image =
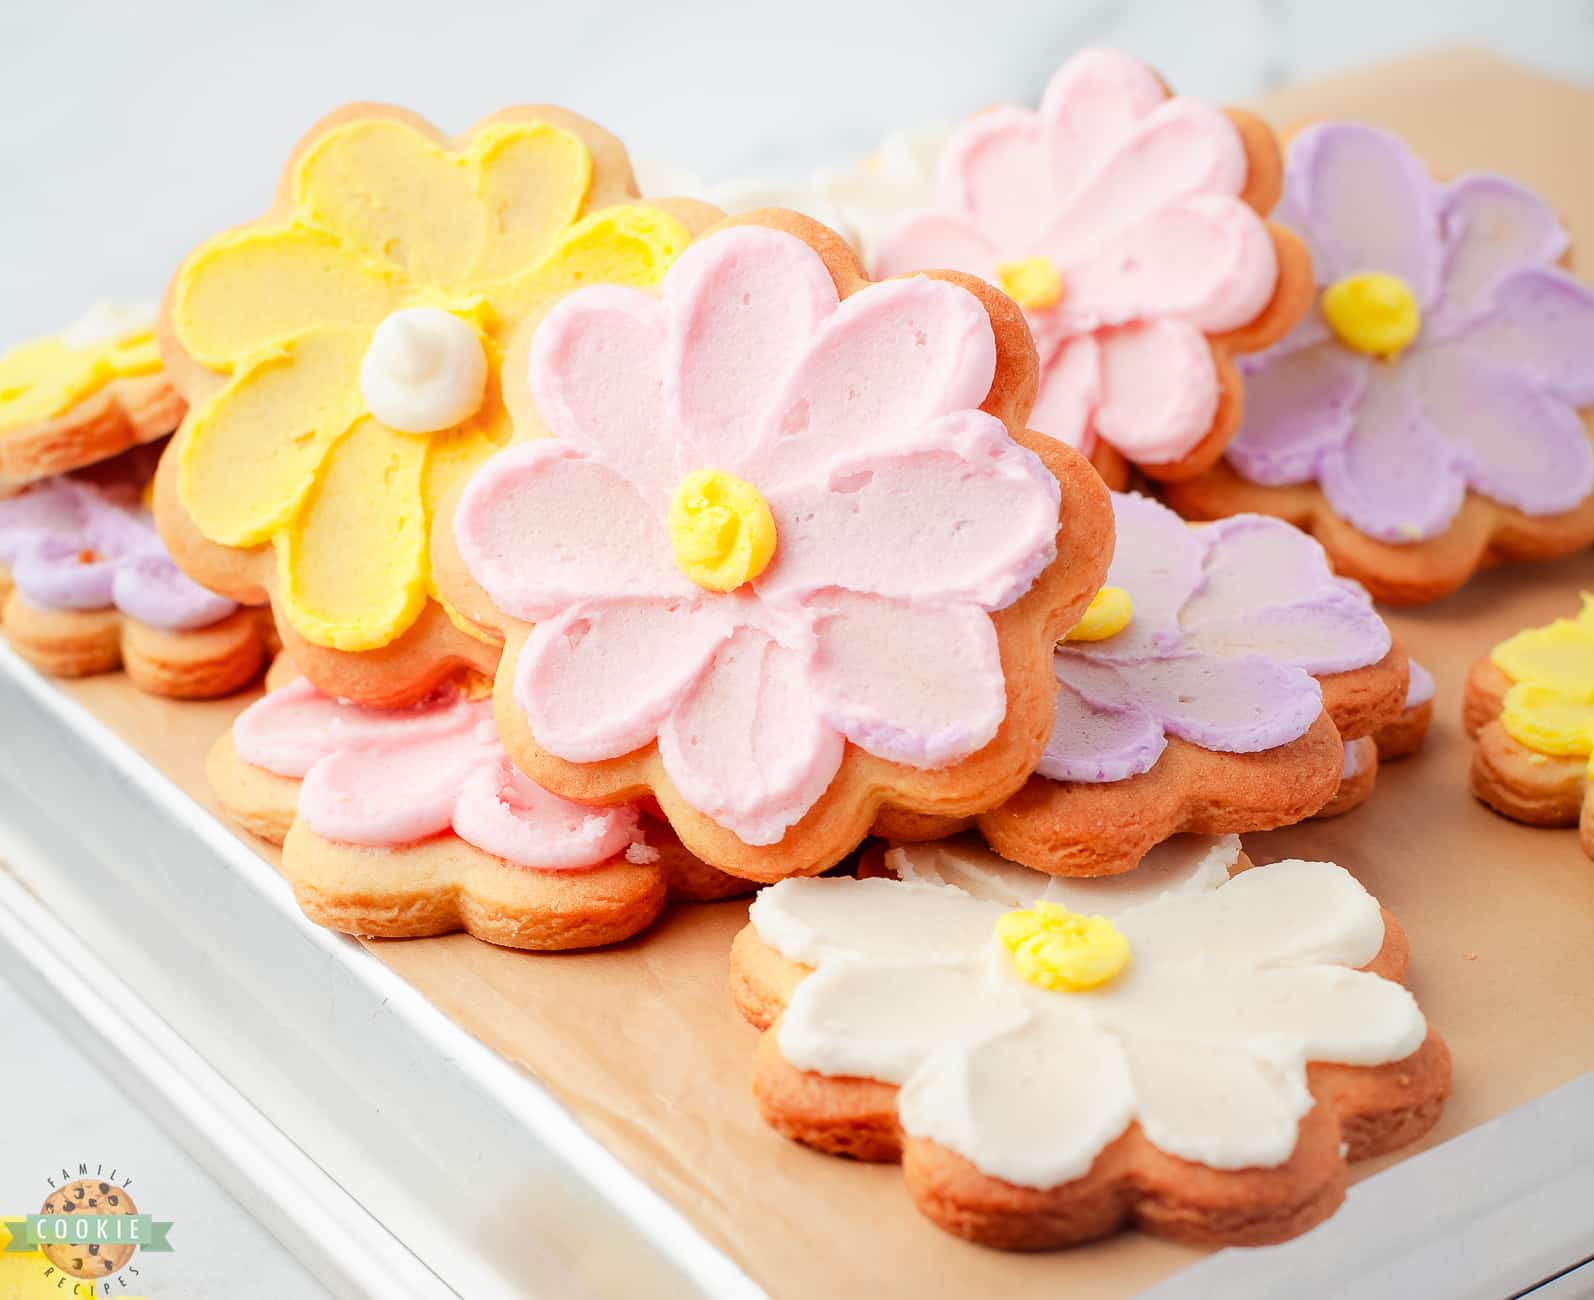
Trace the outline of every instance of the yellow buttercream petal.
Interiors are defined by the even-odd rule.
[[[290,521],[310,490],[327,451],[363,413],[358,384],[359,367],[370,334],[348,325],[315,329],[287,342],[279,352],[264,353],[194,412],[180,455],[177,480],[180,500],[202,534],[219,544],[241,547],[257,546]]]
[[[115,379],[155,373],[162,367],[154,334],[146,329],[112,341],[81,348],[70,347],[62,338],[52,336],[22,344],[0,356],[0,431],[54,418],[95,393]]]
[[[403,288],[393,273],[325,232],[300,226],[276,229],[232,231],[209,241],[183,265],[176,279],[172,310],[178,336],[188,353],[205,365],[224,370],[262,348],[281,348],[288,338],[319,325],[344,323],[373,328],[398,302]]]
[[[513,279],[486,289],[496,309],[507,318],[520,318],[538,304],[588,284],[601,283],[644,288],[657,284],[691,241],[691,234],[679,220],[659,209],[633,203],[609,207],[584,218],[569,229],[545,261]]]
[[[557,246],[561,236],[581,215],[592,180],[592,158],[584,142],[574,134],[546,123],[500,123],[482,130],[473,143],[473,155],[478,168],[477,196],[485,219],[483,241],[470,271],[471,282],[479,284],[505,279],[543,261]]]
[[[1594,690],[1594,597],[1585,594],[1583,608],[1576,617],[1559,619],[1546,626],[1523,631],[1495,647],[1490,656],[1493,663],[1514,682],[1551,687],[1575,696],[1584,696]]]
[[[473,179],[465,160],[448,152],[418,129],[393,119],[374,119],[339,125],[315,142],[300,159],[293,181],[295,210],[303,219],[330,232],[370,256],[380,258],[422,284],[443,288],[460,285],[481,241],[482,215],[473,200]]]
[[[1521,744],[1541,754],[1565,757],[1574,757],[1594,754],[1594,699],[1586,692],[1580,696],[1564,693],[1550,686],[1519,684],[1511,687],[1505,697],[1501,720],[1505,731]]]
[[[428,540],[422,486],[428,442],[398,433],[367,417],[331,449],[299,514],[277,537],[279,595],[289,623],[311,643],[343,651],[363,651],[389,644],[415,621],[425,604],[429,582]]]

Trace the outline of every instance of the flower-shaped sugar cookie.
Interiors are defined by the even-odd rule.
[[[1295,822],[1321,809],[1334,796],[1343,766],[1343,741],[1367,736],[1400,713],[1406,682],[1405,657],[1368,601],[1334,577],[1318,544],[1280,521],[1253,515],[1195,528],[1147,496],[1114,494],[1116,545],[1107,583],[1127,594],[1132,612],[1124,628],[1099,640],[1067,640],[1055,651],[1054,670],[1060,685],[1051,736],[1032,778],[1012,799],[974,819],[983,835],[1004,856],[1038,870],[1065,875],[1103,875],[1130,870],[1150,847],[1175,832],[1227,833],[1266,829]],[[953,829],[953,824],[885,817],[876,830],[887,837],[920,839]]]
[[[873,264],[877,276],[936,266],[954,267],[997,283],[1024,308],[1040,353],[1042,378],[1030,426],[1085,451],[1116,487],[1127,479],[1125,458],[1160,480],[1187,477],[1212,465],[1240,423],[1241,385],[1232,357],[1270,344],[1291,327],[1310,301],[1310,273],[1304,248],[1261,216],[1278,196],[1278,150],[1267,127],[1248,115],[1173,96],[1141,62],[1111,51],[1089,50],[1070,59],[1052,78],[1037,112],[1004,105],[973,116],[953,134],[939,160],[937,205],[905,217],[884,235]]]
[[[101,302],[63,332],[19,345],[0,356],[0,491],[104,460],[132,446],[164,437],[178,427],[185,405],[164,374],[154,332],[155,312],[141,305]]]
[[[451,535],[459,554],[438,561],[445,594],[477,620],[496,608],[507,642],[499,673],[499,725],[512,760],[551,790],[596,803],[653,793],[688,848],[709,863],[755,880],[823,870],[854,848],[880,805],[970,813],[1008,796],[1040,756],[1051,703],[1050,644],[1079,617],[1104,575],[1112,530],[1107,493],[1082,457],[1020,430],[1034,390],[1035,357],[1017,310],[985,284],[960,276],[869,283],[837,236],[797,214],[766,212],[732,220],[701,237],[667,274],[660,295],[600,286],[569,296],[544,318],[531,343],[526,409],[514,409],[517,426],[551,433],[497,454],[462,490]]]
[[[921,1212],[946,1231],[992,1247],[1033,1250],[1076,1245],[1128,1225],[1199,1245],[1256,1245],[1291,1238],[1331,1215],[1344,1195],[1345,1163],[1404,1146],[1434,1125],[1449,1089],[1450,1055],[1401,985],[1407,953],[1402,932],[1346,870],[1327,862],[1287,861],[1227,876],[1239,844],[1182,837],[1161,847],[1136,874],[1107,881],[1061,881],[1013,866],[966,839],[894,849],[885,858],[899,878],[787,880],[761,892],[732,951],[732,989],[742,1011],[764,1034],[753,1087],[764,1118],[783,1135],[825,1151],[903,1164],[907,1188]]]
[[[125,669],[135,684],[152,693],[183,698],[206,698],[227,694],[254,679],[263,661],[265,645],[257,617],[185,578],[165,552],[152,520],[139,505],[130,484],[103,488],[64,477],[45,480],[0,502],[0,622],[17,653],[52,676],[77,677]]]
[[[1471,788],[1480,799],[1505,816],[1535,826],[1579,826],[1583,851],[1594,858],[1594,797],[1590,793],[1594,768],[1594,598],[1585,593],[1580,614],[1518,633],[1475,662],[1467,680],[1463,704],[1465,726],[1476,741],[1471,770]]]
[[[1289,146],[1285,195],[1274,217],[1300,232],[1312,250],[1319,292],[1316,308],[1278,345],[1245,363],[1247,414],[1222,466],[1168,492],[1180,512],[1202,519],[1253,510],[1284,517],[1319,536],[1339,571],[1364,583],[1379,600],[1410,604],[1434,599],[1460,586],[1479,566],[1504,558],[1543,559],[1579,549],[1594,539],[1594,453],[1585,416],[1594,403],[1594,293],[1559,268],[1569,237],[1541,198],[1501,176],[1473,173],[1441,186],[1397,137],[1362,125],[1325,124],[1302,131]]]
[[[746,891],[747,886],[693,861],[663,826],[643,822],[634,805],[602,809],[574,804],[542,789],[512,767],[497,740],[490,700],[472,700],[447,686],[415,706],[379,710],[328,698],[302,677],[279,686],[245,710],[211,750],[206,770],[223,807],[250,830],[283,846],[282,867],[306,916],[321,925],[359,935],[396,938],[464,931],[497,945],[539,949],[585,948],[617,942],[651,925],[670,896],[709,899]]]
[[[358,104],[322,120],[297,146],[284,173],[276,204],[266,217],[207,241],[185,261],[168,290],[162,329],[168,367],[193,406],[163,465],[156,498],[161,527],[180,565],[207,585],[243,601],[272,600],[289,654],[314,681],[337,695],[375,704],[410,703],[461,666],[490,672],[498,653],[489,638],[436,603],[429,562],[429,531],[439,497],[511,436],[498,384],[502,357],[514,326],[578,284],[653,284],[690,240],[682,221],[658,208],[622,202],[634,192],[621,144],[589,122],[549,106],[505,110],[452,141],[400,109]]]

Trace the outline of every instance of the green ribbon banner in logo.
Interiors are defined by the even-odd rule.
[[[30,1251],[49,1244],[82,1245],[87,1244],[132,1245],[151,1252],[172,1252],[175,1248],[168,1242],[168,1235],[173,1226],[173,1221],[158,1221],[147,1215],[54,1214],[50,1215],[27,1215],[25,1221],[8,1220],[11,1236],[6,1246],[6,1253]]]

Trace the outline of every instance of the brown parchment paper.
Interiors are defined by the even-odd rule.
[[[759,1121],[747,1087],[756,1033],[733,1012],[725,987],[727,945],[745,919],[745,902],[673,910],[649,935],[617,949],[588,954],[536,955],[502,951],[463,937],[370,944],[373,951],[473,1034],[538,1077],[593,1132],[775,1297],[1089,1297],[1127,1295],[1198,1258],[1198,1253],[1132,1233],[1069,1253],[1030,1257],[992,1253],[945,1237],[914,1212],[894,1166],[865,1166],[810,1153],[779,1139]],[[1469,661],[1512,632],[1576,610],[1580,590],[1594,588],[1594,552],[1545,567],[1495,570],[1439,605],[1390,620],[1437,679],[1436,720],[1425,753],[1383,769],[1372,802],[1343,818],[1245,839],[1258,862],[1293,856],[1333,859],[1352,869],[1403,922],[1412,940],[1411,986],[1455,1053],[1455,1094],[1437,1131],[1407,1154],[1451,1137],[1594,1067],[1594,865],[1581,854],[1575,833],[1523,828],[1492,815],[1467,793],[1468,742],[1458,720],[1461,687]],[[1558,84],[1467,51],[1412,58],[1279,94],[1259,106],[1280,127],[1308,118],[1362,120],[1399,130],[1440,173],[1496,168],[1538,189],[1558,208],[1594,267],[1594,91]],[[202,756],[242,703],[176,704],[140,695],[118,675],[63,687],[208,808]],[[1399,1156],[1355,1167],[1361,1177]]]

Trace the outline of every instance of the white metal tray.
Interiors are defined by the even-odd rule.
[[[465,1033],[356,942],[305,923],[279,875],[85,710],[0,646],[0,862],[0,974],[54,1004],[67,1026],[112,1052],[148,1110],[275,1234],[295,1242],[306,1265],[341,1295],[594,1298],[755,1297],[765,1293],[588,1134],[531,1078]],[[1157,1299],[1477,1297],[1594,1294],[1594,1077],[1590,1075],[1357,1185],[1335,1219],[1295,1242],[1265,1250],[1220,1252],[1153,1289]],[[837,1295],[845,1295],[844,1261],[837,1260]],[[115,953],[114,973],[95,953]]]

